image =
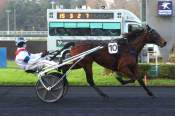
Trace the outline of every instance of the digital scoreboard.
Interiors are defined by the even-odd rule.
[[[58,12],[60,13],[57,13],[57,19],[114,19],[114,13],[83,13],[85,12],[81,13],[67,13],[61,12],[63,13]]]

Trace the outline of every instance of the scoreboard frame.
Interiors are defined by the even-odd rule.
[[[57,19],[114,19],[114,13],[92,13],[88,12],[80,13],[82,12],[73,13],[59,12],[57,14]]]

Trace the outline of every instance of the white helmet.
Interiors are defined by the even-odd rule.
[[[26,39],[22,37],[17,37],[19,38],[16,38],[15,42],[16,40],[16,46],[18,46],[22,41],[22,43],[26,43],[28,41]]]

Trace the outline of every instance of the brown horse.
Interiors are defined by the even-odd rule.
[[[138,81],[140,85],[144,88],[149,96],[154,96],[152,92],[146,87],[142,77],[140,75],[138,69],[138,56],[145,44],[150,43],[155,44],[161,47],[165,46],[166,45],[166,41],[153,29],[152,29],[148,26],[147,26],[143,29],[137,30],[123,35],[128,39],[128,43],[119,45],[119,51],[117,54],[113,55],[109,54],[107,46],[104,45],[104,48],[98,51],[87,56],[82,60],[75,66],[75,69],[82,68],[83,68],[86,74],[86,78],[89,85],[94,88],[97,92],[99,94],[104,97],[109,97],[101,91],[95,84],[93,78],[93,76],[92,65],[94,61],[100,65],[104,67],[112,70],[116,72],[119,76],[117,79],[119,81],[123,84],[132,83],[136,80]],[[72,56],[76,55],[85,51],[93,48],[100,44],[98,44],[87,42],[81,42],[79,43],[75,43],[75,45],[70,51]],[[128,80],[124,81],[121,76],[126,76],[131,80]]]

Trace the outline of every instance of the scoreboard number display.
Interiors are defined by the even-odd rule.
[[[114,19],[114,14],[112,13],[57,13],[57,19]]]

